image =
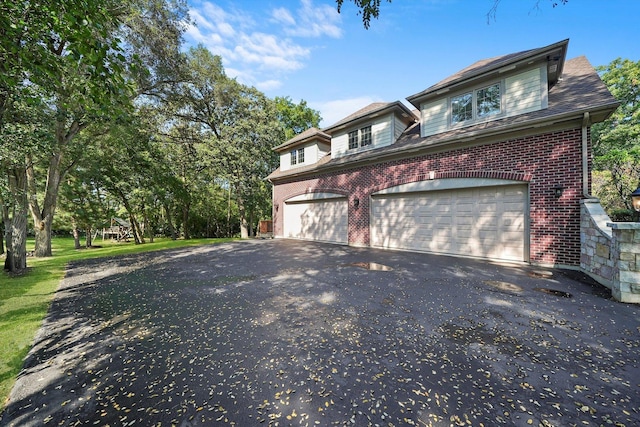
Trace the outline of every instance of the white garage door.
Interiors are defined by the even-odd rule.
[[[525,240],[526,232],[525,215],[527,204],[527,187],[520,185],[472,188],[393,195],[387,194],[373,197],[371,216],[372,245],[377,247],[404,249],[506,260],[525,261]]]
[[[285,202],[284,207],[284,237],[301,239],[322,241],[348,244],[348,206],[346,198],[333,199],[327,199],[308,201],[293,201]]]

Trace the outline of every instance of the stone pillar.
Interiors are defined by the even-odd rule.
[[[622,302],[633,303],[640,303],[640,223],[622,222],[613,222],[606,225],[612,228],[612,234],[611,257],[614,262],[614,267],[612,289],[612,294],[615,299]]]

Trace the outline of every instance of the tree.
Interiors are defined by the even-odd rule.
[[[319,111],[309,108],[305,100],[301,100],[297,105],[288,97],[276,97],[274,100],[276,106],[277,116],[284,133],[283,140],[284,142],[312,127],[318,127],[321,120],[321,116]]]
[[[594,125],[591,130],[592,135],[594,158],[594,172],[600,173],[600,185],[594,188],[594,194],[600,198],[606,210],[611,214],[616,210],[625,209],[630,209],[629,195],[640,183],[640,61],[634,62],[627,59],[618,58],[606,66],[597,67],[602,79],[612,94],[621,103],[618,108],[606,121]]]
[[[17,22],[8,33],[14,46],[38,46],[32,50],[27,48],[25,53],[8,51],[10,74],[2,82],[7,88],[26,81],[41,88],[48,96],[56,111],[55,144],[47,154],[26,163],[33,164],[39,160],[47,164],[46,179],[39,179],[34,170],[27,167],[28,188],[30,192],[29,205],[36,231],[36,256],[51,256],[51,229],[61,182],[76,159],[69,157],[75,137],[90,125],[103,121],[116,120],[125,114],[134,97],[141,93],[154,93],[164,86],[171,61],[180,57],[179,47],[186,7],[183,1],[147,0],[131,0],[127,2],[112,0],[73,0],[62,3],[45,0],[25,3],[27,9],[11,1],[2,20],[11,23]],[[40,200],[35,192],[43,194]]]
[[[27,195],[27,170],[30,166],[27,161],[35,151],[47,150],[50,146],[50,128],[48,124],[52,121],[47,108],[35,87],[24,86],[20,91],[20,95],[11,100],[6,106],[4,113],[8,116],[0,130],[0,138],[3,142],[0,146],[0,168],[3,178],[0,182],[0,209],[2,213],[7,253],[5,267],[10,271],[18,271],[26,268],[26,243],[28,206]]]

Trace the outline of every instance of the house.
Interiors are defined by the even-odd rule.
[[[275,237],[315,240],[360,246],[416,251],[579,268],[581,252],[580,220],[581,200],[589,197],[591,186],[591,155],[590,126],[607,118],[619,106],[585,56],[566,60],[568,39],[547,46],[479,61],[440,82],[406,98],[416,111],[401,102],[375,103],[322,130],[310,129],[274,149],[280,154],[280,167],[267,178],[273,183],[273,224]]]

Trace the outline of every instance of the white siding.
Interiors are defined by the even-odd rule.
[[[438,100],[421,105],[421,132],[423,137],[432,135],[446,131],[448,127],[448,117],[447,113],[448,109],[448,98]]]
[[[292,149],[289,150],[280,154],[280,170],[284,171],[299,167],[316,163],[330,151],[330,145],[323,143],[319,143],[314,141],[295,148],[297,150],[304,147],[304,162],[291,165],[291,154]]]
[[[328,144],[320,143],[322,144],[318,144],[318,155],[317,160],[319,160],[329,153],[331,150],[331,146]]]
[[[331,148],[332,158],[338,158],[343,156],[390,145],[394,142],[392,131],[392,122],[394,115],[391,114],[381,117],[369,123],[363,123],[355,127],[346,129],[340,133],[333,136],[331,143]],[[372,140],[372,145],[350,150],[348,148],[348,133],[353,130],[360,129],[371,124]]]
[[[406,128],[406,127],[402,121],[401,119],[396,116],[395,118],[394,116],[394,133],[393,142],[394,142],[399,138]]]
[[[546,92],[546,78],[544,87],[542,84],[542,72],[540,68],[531,70],[505,79],[505,104],[506,116],[511,116],[539,110],[543,108],[543,91]]]

